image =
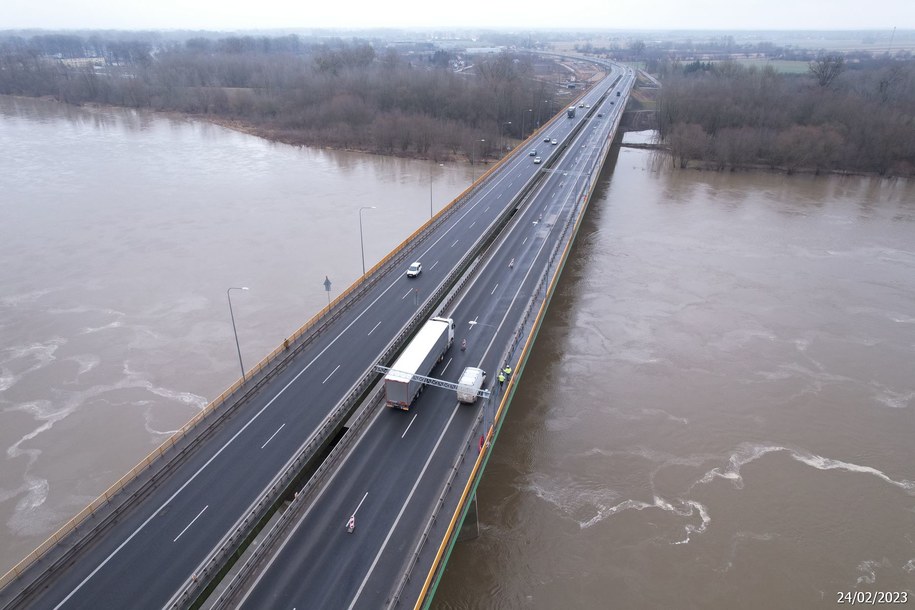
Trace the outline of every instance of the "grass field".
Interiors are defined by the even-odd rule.
[[[759,68],[770,66],[778,72],[788,74],[802,74],[808,72],[809,62],[804,61],[786,60],[745,59],[736,59],[735,62],[747,67],[756,66]]]

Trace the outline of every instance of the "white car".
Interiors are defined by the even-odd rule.
[[[420,261],[416,261],[411,264],[408,269],[406,273],[407,277],[416,277],[421,273],[422,269],[422,265]]]
[[[552,145],[557,145],[558,143],[559,142],[555,139],[552,139],[551,142]]]
[[[535,157],[533,161],[536,164],[540,164],[542,160],[541,157],[537,156],[539,157]]]

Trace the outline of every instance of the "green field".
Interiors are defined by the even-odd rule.
[[[743,59],[736,59],[735,62],[747,67],[756,66],[759,68],[770,66],[778,72],[788,74],[802,74],[808,72],[809,62],[804,61],[786,60]]]

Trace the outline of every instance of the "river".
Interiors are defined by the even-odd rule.
[[[910,591],[915,581],[915,185],[875,178],[674,171],[643,150],[621,148],[607,165],[479,491],[481,537],[456,547],[434,605],[438,608],[754,608],[835,606],[839,591]],[[231,293],[243,358],[249,367],[328,301],[321,282],[329,275],[333,296],[360,274],[359,208],[363,210],[366,265],[371,266],[429,216],[430,175],[435,209],[464,189],[472,176],[469,168],[278,145],[199,122],[129,111],[74,109],[43,101],[0,98],[1,266],[0,277],[0,444],[0,572],[12,565],[237,378],[239,371],[225,293],[229,286],[249,286]]]

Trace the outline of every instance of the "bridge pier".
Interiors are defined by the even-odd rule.
[[[479,523],[477,501],[476,493],[474,493],[473,498],[469,501],[469,505],[457,539],[458,542],[472,540],[479,537]]]

